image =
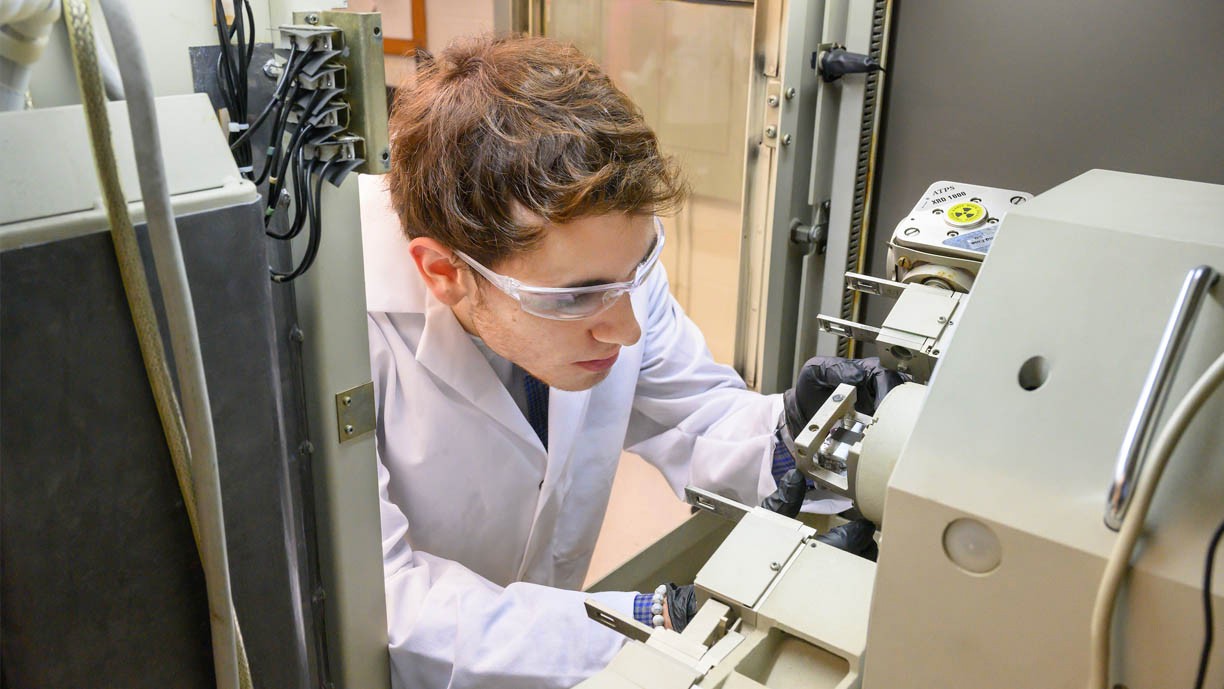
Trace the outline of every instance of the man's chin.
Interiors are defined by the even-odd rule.
[[[546,380],[550,387],[563,391],[578,392],[588,390],[594,387],[607,378],[611,369],[595,372],[580,370],[559,375],[553,376],[554,380]]]

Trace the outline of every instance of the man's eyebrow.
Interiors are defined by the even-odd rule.
[[[624,281],[617,279],[608,279],[596,278],[568,283],[559,287],[569,289],[596,286]],[[657,233],[654,239],[643,256],[634,267],[634,272],[648,259],[654,251],[658,242],[658,236]]]

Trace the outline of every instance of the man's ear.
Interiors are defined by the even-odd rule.
[[[428,237],[416,237],[409,242],[409,252],[426,286],[437,299],[448,306],[453,306],[468,295],[468,282],[465,276],[466,271],[459,269],[453,252],[436,240]]]

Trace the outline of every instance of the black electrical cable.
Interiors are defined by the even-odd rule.
[[[1205,622],[1205,635],[1200,657],[1194,689],[1202,689],[1204,685],[1213,642],[1214,631],[1212,585],[1214,566],[1217,550],[1224,535],[1224,521],[1222,521],[1213,534],[1208,547],[1205,563],[1202,596]]]
[[[269,229],[264,230],[267,236],[278,240],[291,240],[299,234],[304,225],[308,215],[304,210],[309,202],[309,174],[304,155],[304,147],[300,147],[297,152],[296,159],[292,167],[292,177],[293,181],[295,214],[287,230],[282,234]]]
[[[249,141],[249,105],[247,77],[255,49],[255,25],[253,11],[248,0],[237,0],[233,20],[227,24],[222,0],[214,0],[214,15],[218,34],[219,50],[216,69],[218,85],[222,100],[229,114],[232,127],[228,136],[232,153],[244,177],[253,178],[253,157]]]
[[[299,147],[307,145],[316,128],[316,121],[325,111],[327,100],[314,95],[305,103],[298,117],[297,126],[283,155],[277,162],[274,176],[269,181],[267,206],[265,213],[265,228],[269,225],[278,206],[276,202],[285,184],[285,178],[290,164]]]
[[[300,86],[296,82],[290,85],[289,91],[280,101],[276,107],[276,113],[273,119],[274,124],[265,158],[264,165],[258,177],[255,181],[257,185],[262,184],[268,177],[269,173],[274,167],[282,149],[289,116],[295,103]]]
[[[309,216],[309,224],[308,243],[298,266],[288,273],[283,273],[273,270],[272,279],[277,282],[291,282],[306,272],[314,262],[321,242],[321,205],[322,185],[327,170],[336,160],[332,159],[325,162],[312,161],[311,174],[314,178],[309,200],[306,205]]]
[[[296,51],[296,46],[292,46],[281,77],[276,86],[270,99],[263,109],[251,124],[230,145],[231,150],[248,140],[263,124],[284,96],[284,88],[290,80],[296,78],[296,74],[301,68],[301,58]]]

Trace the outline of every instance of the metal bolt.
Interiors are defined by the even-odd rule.
[[[789,100],[793,98],[796,94],[796,89],[792,87],[785,90],[785,98]]]
[[[304,333],[299,327],[295,326],[291,328],[289,335],[291,340],[295,342],[300,343],[304,341]]]
[[[1010,203],[1013,205],[1018,205],[1025,202],[1027,200],[1021,196],[1014,196],[1010,198]]]
[[[780,571],[782,565],[778,562],[775,561],[770,563],[770,569],[775,572]]]
[[[319,14],[311,13],[306,15],[305,20],[308,24],[313,25],[317,25],[319,21]]]
[[[777,134],[777,130],[775,126],[771,125],[766,127],[765,131],[765,135],[769,138],[775,138]]]
[[[902,232],[907,236],[914,236],[920,233],[920,229],[916,227],[909,227]]]
[[[781,139],[781,143],[784,145],[789,145],[792,140],[792,136],[789,134],[785,134]]]
[[[769,95],[767,98],[767,104],[771,107],[777,107],[779,103],[779,98],[775,95]]]
[[[346,395],[342,400],[343,405],[347,407],[352,405],[352,400],[351,396]]]
[[[836,394],[832,396],[832,400],[835,402],[839,402],[843,400],[844,396],[840,394]]]
[[[355,431],[354,425],[349,424],[344,426],[344,431],[346,435],[353,435]]]

